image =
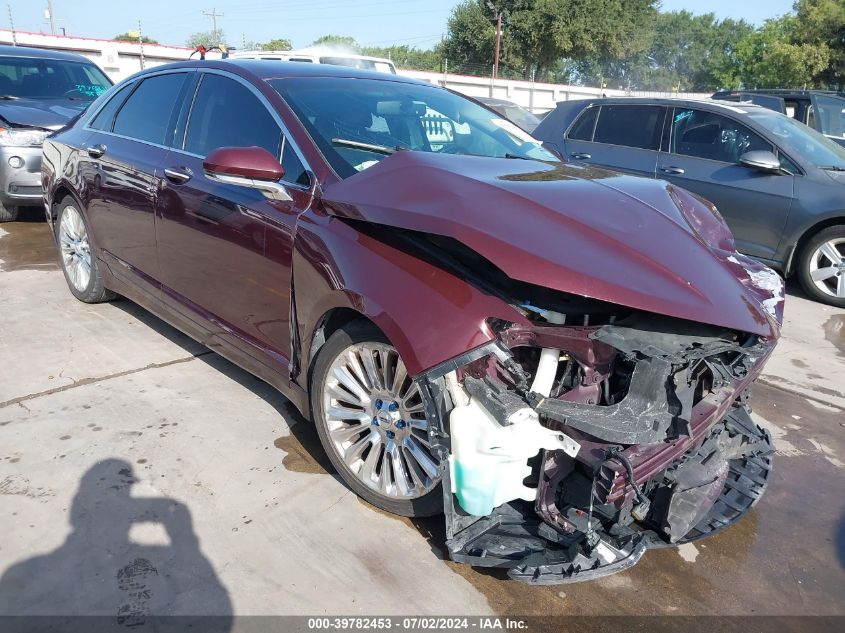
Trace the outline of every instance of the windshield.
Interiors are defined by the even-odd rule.
[[[820,95],[815,95],[815,102],[817,109],[815,115],[821,124],[821,131],[827,135],[839,138],[845,138],[845,99],[832,96]]]
[[[281,95],[303,123],[327,160],[339,177],[346,178],[375,164],[396,151],[406,150],[491,157],[533,159],[559,162],[553,154],[542,148],[541,144],[517,126],[469,100],[441,88],[390,81],[350,78],[304,78],[300,79],[276,79],[269,82]]]
[[[515,123],[523,129],[529,132],[533,132],[539,124],[540,120],[535,115],[519,106],[513,105],[515,106],[505,106],[502,113],[504,116]]]
[[[828,168],[845,169],[845,147],[840,146],[817,131],[790,117],[762,108],[756,108],[748,111],[748,116],[767,129],[786,146],[795,150],[805,159],[817,167]]]
[[[91,101],[110,88],[112,83],[98,67],[91,63],[24,57],[0,57],[0,97],[34,99],[75,99]]]

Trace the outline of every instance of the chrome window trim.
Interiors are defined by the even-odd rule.
[[[279,127],[282,135],[282,139],[278,161],[282,162],[284,150],[288,142],[310,178],[314,180],[314,172],[298,146],[291,136],[290,131],[276,110],[266,97],[249,81],[228,71],[212,68],[196,70],[201,74],[216,74],[234,80],[244,86],[254,94],[269,112]],[[184,150],[185,142],[193,113],[194,101],[202,83],[202,77],[200,77],[191,100],[190,108],[185,127],[181,148],[173,147],[169,149],[200,158],[206,158]],[[293,182],[289,182],[283,179],[281,182],[307,191],[311,190],[311,185],[306,186]]]
[[[90,114],[86,113],[86,120],[82,129],[95,132],[109,134],[123,138],[128,138],[153,145],[160,146],[152,143],[120,135],[90,127],[90,124],[99,113],[117,94],[121,90],[125,87],[134,84],[138,84],[142,81],[152,77],[178,73],[193,73],[198,71],[194,68],[177,68],[153,72],[131,77],[121,83],[113,85],[111,89],[115,92],[108,98]],[[132,89],[126,99],[131,98],[132,94],[137,87],[136,85]],[[120,112],[118,111],[115,116]]]

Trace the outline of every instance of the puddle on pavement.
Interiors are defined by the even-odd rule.
[[[50,233],[50,229],[46,222],[41,221],[19,221],[0,224],[0,271],[7,272],[25,270],[52,270],[57,268],[57,252]]]
[[[826,339],[836,347],[840,355],[845,356],[845,314],[833,315],[823,326]]]
[[[313,425],[308,422],[298,422],[290,427],[290,435],[277,438],[274,442],[275,447],[285,452],[282,464],[285,469],[292,472],[315,474],[327,474],[335,472],[323,450]]]

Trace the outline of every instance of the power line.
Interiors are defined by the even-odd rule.
[[[213,32],[218,32],[217,25],[217,17],[224,17],[224,13],[217,13],[214,7],[211,12],[205,11],[202,12],[204,16],[211,17],[213,22]]]

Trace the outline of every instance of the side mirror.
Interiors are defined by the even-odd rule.
[[[740,164],[744,166],[758,171],[772,173],[781,173],[782,170],[779,159],[771,151],[761,150],[745,152],[739,159]]]
[[[283,185],[278,182],[284,175],[284,169],[276,158],[265,149],[257,147],[223,147],[212,151],[203,162],[203,168],[207,177],[218,182],[246,187],[258,190],[268,199],[288,202],[292,199]]]

